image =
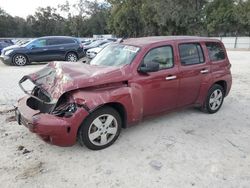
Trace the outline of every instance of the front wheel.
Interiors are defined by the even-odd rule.
[[[18,66],[23,66],[27,64],[28,62],[27,58],[23,55],[22,54],[18,54],[14,56],[13,59],[13,63]]]
[[[217,112],[221,107],[223,103],[224,99],[224,91],[223,87],[217,84],[216,84],[212,86],[209,91],[208,94],[207,98],[205,102],[205,109],[208,113],[212,114]]]
[[[110,107],[104,107],[97,110],[90,114],[87,118],[82,124],[78,132],[78,139],[81,145],[85,145],[88,148],[94,150],[98,150],[103,149],[113,144],[119,136],[121,129],[121,125],[122,123],[121,118],[118,112],[114,109]]]

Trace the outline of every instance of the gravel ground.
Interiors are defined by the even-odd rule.
[[[250,62],[250,52],[229,51],[229,56],[232,64],[233,86],[230,95],[225,99],[224,104],[220,111],[213,115],[205,114],[195,109],[187,109],[145,121],[134,127],[122,131],[121,135],[114,145],[104,150],[98,151],[92,151],[78,145],[72,147],[64,148],[46,144],[25,128],[12,121],[13,113],[0,114],[0,187],[40,187],[98,187],[102,188],[109,187],[158,187],[227,187],[250,187],[250,147],[249,143],[250,137]],[[9,109],[23,93],[17,85],[18,80],[24,75],[39,69],[45,65],[33,65],[21,67],[6,66],[0,63],[0,110]]]

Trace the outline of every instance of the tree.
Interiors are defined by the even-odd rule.
[[[234,35],[237,30],[236,25],[237,27],[237,23],[234,11],[236,5],[234,0],[215,0],[211,2],[205,7],[205,22],[208,33],[208,35],[220,36],[233,35]]]
[[[235,10],[235,15],[237,22],[237,34],[246,35],[250,36],[250,0],[244,1],[240,0],[237,5],[236,9]]]

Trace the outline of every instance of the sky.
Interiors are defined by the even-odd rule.
[[[25,18],[29,15],[34,13],[39,6],[42,7],[50,6],[55,7],[57,7],[58,4],[65,4],[63,3],[67,0],[0,0],[0,7],[6,11],[9,14],[13,16],[17,16]],[[77,2],[77,0],[69,0],[70,4]]]

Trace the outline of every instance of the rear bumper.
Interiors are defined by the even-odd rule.
[[[42,139],[48,143],[59,146],[71,146],[75,144],[77,136],[77,131],[81,124],[88,114],[86,110],[82,108],[78,108],[74,115],[68,118],[55,116],[50,114],[41,113],[38,111],[32,109],[26,105],[26,100],[27,102],[28,97],[24,97],[18,101],[18,106],[16,110],[16,119],[18,123],[23,125],[27,127],[31,132],[35,133]]]
[[[2,54],[0,57],[0,62],[1,60],[4,64],[8,64],[8,65],[12,64],[12,58],[10,56],[6,56]]]

